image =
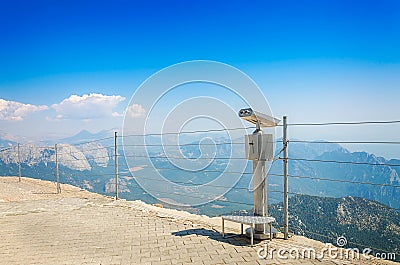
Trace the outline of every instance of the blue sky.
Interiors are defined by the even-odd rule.
[[[0,109],[0,128],[2,135],[40,138],[66,136],[87,128],[91,132],[121,126],[121,114],[135,90],[146,78],[160,69],[179,62],[199,59],[220,61],[241,69],[257,82],[269,101],[273,111],[277,116],[288,115],[291,122],[309,122],[400,119],[398,101],[400,94],[400,1],[395,1],[241,1],[22,1],[0,0],[0,98],[8,110]],[[294,128],[291,137],[313,139],[342,140],[398,140],[399,126],[386,127],[340,128],[336,129]],[[400,155],[394,148],[367,149],[388,157]],[[97,100],[106,100],[108,104],[99,115]],[[79,96],[81,106],[71,99],[71,95]],[[18,116],[15,111],[23,107]],[[16,103],[33,105],[27,107]],[[99,96],[90,97],[91,92]],[[86,115],[78,116],[85,110]]]

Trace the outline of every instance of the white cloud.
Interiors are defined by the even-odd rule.
[[[130,117],[135,118],[140,118],[145,116],[146,112],[146,111],[142,106],[142,105],[137,104],[133,104],[129,106],[128,106],[126,110],[126,114]]]
[[[61,102],[57,104],[53,104],[52,107],[56,112],[56,119],[93,119],[114,116],[114,117],[120,115],[113,110],[119,103],[125,100],[125,97],[118,95],[114,95],[110,96],[101,94],[93,93],[88,94],[83,94],[82,96],[76,95],[72,95]]]
[[[18,102],[13,101],[9,101],[2,99],[0,99],[0,120],[7,121],[21,121],[25,118],[24,117],[32,113],[40,111],[47,110],[49,106],[43,105],[36,105],[26,104]]]
[[[114,117],[123,117],[123,113],[113,112],[111,115]]]

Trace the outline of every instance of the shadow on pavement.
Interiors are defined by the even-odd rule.
[[[229,243],[229,244],[237,246],[250,246],[250,240],[244,235],[237,234],[225,233],[225,237],[221,237],[223,236],[218,232],[214,230],[210,230],[202,228],[198,228],[194,229],[190,229],[174,232],[173,231],[172,235],[182,237],[193,235],[202,236],[204,236],[216,241],[221,242]]]

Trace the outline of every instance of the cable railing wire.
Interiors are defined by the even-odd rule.
[[[241,190],[245,190],[249,191],[251,189],[244,187],[228,186],[222,185],[218,185],[207,183],[201,183],[189,182],[179,181],[175,181],[159,178],[140,177],[136,176],[131,176],[135,179],[137,179],[141,178],[144,180],[149,180],[161,182],[167,182],[184,185],[199,186],[206,186],[218,188],[223,188]],[[278,174],[273,174],[277,176],[278,176]],[[284,175],[279,175],[281,176],[283,176]]]
[[[347,164],[359,165],[363,165],[382,166],[396,167],[400,166],[400,164],[379,163],[362,162],[346,161],[330,160],[314,159],[296,158],[287,158],[288,160],[297,161],[317,162],[328,163]],[[285,159],[280,157],[279,159],[281,160]]]
[[[167,170],[180,171],[184,171],[187,173],[221,173],[234,174],[247,175],[251,175],[254,173],[250,172],[230,171],[216,170],[207,170],[207,169],[195,171],[188,170],[177,168],[169,168],[161,167],[157,167],[153,169],[160,170]],[[281,176],[283,176],[282,174]]]
[[[292,195],[296,195],[312,197],[320,197],[320,196],[309,194],[295,192],[291,191],[293,192],[288,192],[288,194]],[[392,210],[399,211],[400,211],[400,208],[396,208],[386,205],[384,205],[384,207]],[[268,190],[268,192],[277,193],[282,193],[283,195],[284,191],[274,190]],[[325,196],[323,197],[326,198],[331,198],[335,199],[335,197]]]
[[[340,125],[359,125],[378,124],[399,124],[400,122],[400,120],[389,120],[387,121],[365,121],[345,122],[331,122],[311,123],[290,123],[286,125],[288,126],[321,126]],[[282,125],[277,125],[280,126],[284,126]]]
[[[400,188],[400,185],[396,185],[387,183],[376,183],[359,181],[343,180],[338,179],[334,179],[318,177],[303,176],[297,175],[288,175],[288,177],[295,178],[299,178],[316,180],[329,181],[333,182],[348,183],[366,185],[378,186],[385,187],[389,187]]]
[[[69,143],[70,145],[75,146],[83,145],[85,144],[98,142],[108,140],[114,139],[114,136],[109,136],[111,137],[106,137],[98,139],[90,140],[81,142]]]
[[[159,147],[157,146],[164,147],[164,146],[171,147],[175,147],[194,146],[206,146],[233,145],[243,145],[246,143],[242,142],[225,142],[221,143],[214,143],[210,144],[204,143],[198,143],[180,144],[123,144],[123,147]]]
[[[303,140],[289,140],[290,143],[302,143],[321,144],[391,144],[396,145],[400,144],[400,141],[321,141]]]
[[[66,162],[81,161],[93,161],[97,159],[101,159],[106,158],[110,159],[114,157],[113,155],[111,156],[105,156],[89,157],[78,158],[70,159],[62,159],[62,162]]]
[[[68,150],[64,151],[59,151],[58,154],[70,154],[75,152],[78,151],[83,153],[92,151],[101,150],[112,148],[114,148],[114,146],[103,146],[95,148],[89,149],[81,149],[73,150],[68,146],[59,146],[58,149],[68,149],[69,147],[69,152]],[[54,147],[53,148],[54,150]]]
[[[149,192],[147,191],[153,192],[170,195],[179,195],[192,198],[200,199],[204,199],[204,197],[197,196],[190,194],[184,194],[176,192],[169,192],[157,190],[149,189],[144,189],[145,192]],[[217,196],[213,198],[211,198],[209,199],[215,201],[228,202],[233,204],[237,204],[249,206],[253,206],[252,204],[241,202],[234,201],[230,201],[226,199],[222,200],[220,197],[222,196]]]
[[[137,137],[157,136],[167,135],[171,135],[190,134],[201,133],[216,132],[231,131],[242,130],[255,129],[254,125],[249,127],[227,128],[220,129],[200,130],[189,131],[173,132],[156,133],[140,134],[131,134],[120,136],[118,136],[118,138]]]
[[[181,195],[187,197],[197,198],[200,199],[204,199],[204,195],[203,197],[191,195],[192,194],[185,194],[174,191],[175,192],[169,192],[157,190],[150,189],[144,188],[146,189],[142,189],[146,192],[150,191],[153,192],[166,194],[171,195]],[[223,199],[223,201],[220,197],[222,196],[217,195],[219,196],[214,196],[212,199],[216,201],[226,202],[234,204],[239,204],[243,205],[254,206],[251,204],[242,202],[232,201],[227,199]],[[161,179],[160,179],[155,179],[153,180],[162,181]]]
[[[160,156],[156,156],[138,155],[127,155],[124,157],[129,158],[142,158],[161,159],[175,159],[194,160],[208,160],[212,159],[217,160],[231,160],[229,159],[236,160],[247,160],[247,158],[241,157],[212,157],[208,158],[204,157],[193,158],[183,157],[176,157]]]

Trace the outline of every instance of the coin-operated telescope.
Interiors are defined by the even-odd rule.
[[[246,108],[239,111],[239,117],[251,123],[256,125],[256,130],[251,134],[245,136],[245,144],[246,158],[253,161],[253,175],[254,197],[254,215],[259,216],[268,216],[267,199],[267,186],[266,169],[265,165],[266,161],[272,161],[274,156],[274,140],[272,134],[263,134],[261,128],[271,127],[275,127],[279,124],[280,120],[278,119],[254,110],[250,108]],[[266,231],[266,226],[261,224],[262,225],[255,225],[254,237],[260,239],[266,239],[269,235],[269,231]]]

